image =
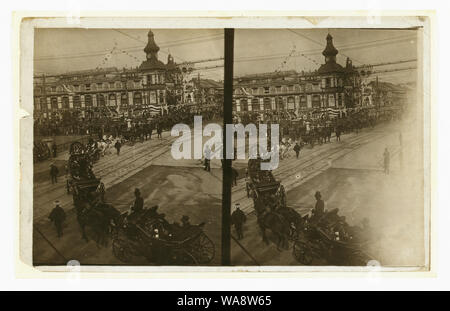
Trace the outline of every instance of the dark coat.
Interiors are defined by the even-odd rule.
[[[231,218],[231,222],[236,226],[242,226],[243,222],[244,224],[246,220],[246,217],[244,213],[239,209],[237,209],[232,213]]]
[[[51,211],[51,212],[48,218],[53,222],[56,224],[57,223],[61,223],[65,220],[66,216],[66,215],[63,209],[58,205]]]

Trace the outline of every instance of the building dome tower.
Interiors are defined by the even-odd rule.
[[[323,52],[322,53],[325,57],[325,63],[330,63],[328,62],[336,63],[336,55],[338,54],[338,50],[334,47],[333,42],[333,38],[329,33],[326,38],[327,42],[327,44]]]
[[[157,45],[154,40],[154,35],[152,31],[150,30],[149,29],[148,36],[148,42],[145,48],[144,49],[145,54],[146,52],[146,56],[147,60],[153,59],[157,60],[157,54],[160,49]]]
[[[160,61],[158,59],[158,51],[160,50],[159,46],[155,43],[153,31],[149,30],[148,35],[148,42],[144,49],[144,51],[146,54],[146,60],[141,64],[139,69],[142,70],[152,70],[156,69],[163,70],[165,69],[165,65]]]
[[[342,72],[345,70],[344,69],[341,65],[336,62],[336,55],[338,54],[338,50],[334,47],[333,42],[333,38],[329,33],[326,38],[327,43],[325,48],[322,53],[324,55],[325,59],[325,64],[321,65],[318,71],[321,74],[335,72]]]

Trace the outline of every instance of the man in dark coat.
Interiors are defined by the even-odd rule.
[[[294,147],[293,150],[294,150],[296,154],[296,158],[298,159],[299,157],[299,153],[301,149],[301,148],[298,142],[296,142]]]
[[[54,223],[57,233],[59,239],[63,234],[63,223],[66,217],[64,210],[60,207],[59,202],[60,201],[55,201],[55,206],[51,212],[49,216],[50,221]]]
[[[244,213],[240,210],[240,203],[236,204],[236,208],[233,212],[231,216],[231,222],[234,226],[236,231],[238,240],[242,239],[244,237],[243,234],[243,225],[246,221],[246,217]]]
[[[142,197],[141,196],[140,190],[137,187],[134,192],[135,198],[134,204],[132,208],[132,211],[135,212],[139,212],[143,210],[144,202]]]
[[[56,158],[57,156],[57,147],[56,142],[53,142],[52,147],[53,157]]]
[[[341,131],[341,130],[340,126],[337,126],[336,129],[335,134],[336,132],[336,141],[340,141]]]
[[[57,178],[59,171],[55,164],[53,162],[50,166],[50,173],[52,184],[58,183],[57,182]]]
[[[158,121],[157,130],[157,137],[158,139],[162,139],[162,135],[163,127],[161,120],[159,123]]]
[[[119,140],[117,140],[114,146],[115,147],[117,151],[117,155],[119,156],[121,147],[121,144]]]
[[[237,170],[236,169],[232,167],[231,170],[232,168],[232,186],[236,186],[237,185],[237,181],[238,175],[239,175]]]

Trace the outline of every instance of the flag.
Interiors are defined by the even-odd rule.
[[[71,95],[75,93],[69,89],[64,83],[63,85],[62,85],[64,90]]]
[[[148,105],[147,107],[149,110],[151,115],[154,115],[161,114],[162,108],[161,110],[161,106],[152,105]]]
[[[253,95],[251,95],[251,94],[247,92],[245,88],[241,87],[242,92],[247,96],[249,97],[253,97]]]

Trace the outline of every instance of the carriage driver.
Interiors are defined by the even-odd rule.
[[[314,219],[315,218],[320,218],[325,213],[324,202],[322,199],[321,193],[318,191],[317,190],[315,194],[316,202],[314,209],[312,211]]]
[[[141,196],[140,190],[137,188],[135,188],[134,195],[135,195],[135,199],[134,204],[131,208],[132,212],[139,212],[143,210],[144,202],[142,197]]]

